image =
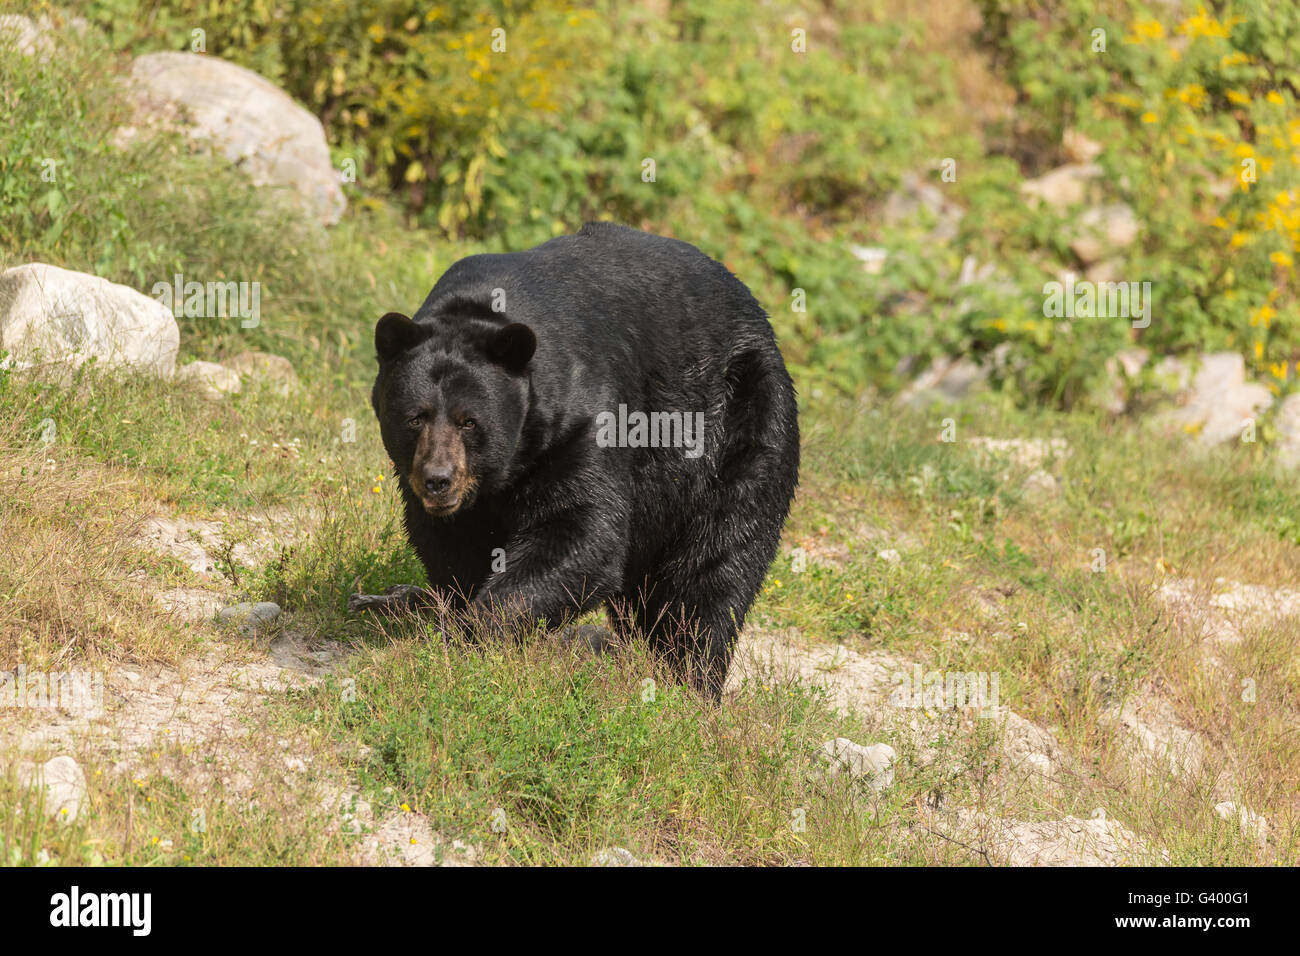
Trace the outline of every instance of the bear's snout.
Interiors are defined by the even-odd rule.
[[[452,473],[451,468],[437,470],[426,471],[424,482],[425,487],[429,494],[437,496],[442,495],[449,489],[452,483]]]
[[[464,443],[456,428],[446,423],[438,422],[423,429],[418,442],[411,471],[408,476],[408,483],[428,514],[445,518],[469,503],[475,484],[468,466]]]

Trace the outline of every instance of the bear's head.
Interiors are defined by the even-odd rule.
[[[476,498],[506,486],[528,412],[529,388],[527,369],[536,348],[536,337],[528,326],[459,315],[419,323],[400,313],[388,313],[376,325],[375,342],[380,368],[372,397],[385,448],[395,464],[398,477],[431,516],[446,518],[472,506]]]

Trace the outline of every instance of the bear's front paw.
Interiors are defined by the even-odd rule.
[[[373,610],[387,605],[391,599],[384,595],[374,595],[354,593],[348,596],[348,608],[350,612],[356,613]]]
[[[400,584],[388,587],[383,595],[376,595],[356,593],[349,595],[348,608],[352,613],[380,611],[385,611],[396,614],[415,610],[429,601],[429,593],[426,589],[412,585]]]

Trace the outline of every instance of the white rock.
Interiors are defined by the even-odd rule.
[[[1289,395],[1279,406],[1276,414],[1275,423],[1277,434],[1276,451],[1277,461],[1284,466],[1293,468],[1300,465],[1300,393]]]
[[[1266,818],[1244,807],[1239,808],[1232,801],[1225,801],[1218,804],[1214,807],[1215,813],[1222,819],[1231,822],[1235,820],[1239,823],[1242,835],[1261,844],[1267,843],[1267,823]]]
[[[191,137],[211,142],[231,161],[247,171],[255,184],[292,190],[305,210],[328,225],[337,222],[346,206],[338,171],[332,166],[323,128],[318,119],[261,75],[213,56],[178,52],[157,52],[138,57],[131,66],[130,87],[137,101],[137,122],[182,120]]]
[[[86,780],[82,770],[71,756],[58,756],[36,768],[27,767],[19,769],[19,781],[25,787],[44,787],[43,809],[47,817],[69,823],[76,819],[87,796]]]
[[[1022,183],[1019,191],[1032,203],[1041,201],[1057,211],[1063,211],[1088,199],[1094,183],[1103,175],[1102,167],[1091,163],[1062,166],[1039,177]]]
[[[44,36],[36,21],[22,15],[0,15],[0,44],[11,45],[20,55],[29,56],[40,54],[44,60],[52,50],[53,45],[48,36]]]
[[[21,368],[40,362],[66,363],[75,367],[92,358],[103,365],[128,367],[163,377],[173,375],[179,344],[179,329],[173,315],[162,303],[126,286],[118,285],[99,277],[38,263],[14,267],[0,274],[0,350],[8,351]]]
[[[1026,756],[1024,761],[1027,766],[1039,774],[1045,776],[1051,776],[1053,768],[1051,760],[1047,755],[1039,753],[1031,753]]]
[[[881,216],[888,225],[914,224],[927,218],[926,213],[933,217],[934,223],[928,237],[931,242],[947,242],[955,238],[965,210],[950,199],[940,186],[916,173],[904,173],[899,188],[887,197],[881,208]]]
[[[888,250],[882,247],[867,247],[854,245],[849,249],[857,259],[863,263],[865,272],[869,274],[880,274],[883,270],[888,254]]]
[[[1244,359],[1235,352],[1204,354],[1200,367],[1193,378],[1191,394],[1185,406],[1174,413],[1173,420],[1185,430],[1198,432],[1200,442],[1208,447],[1241,437],[1246,420],[1255,419],[1272,404],[1273,396],[1265,386],[1245,382]]]
[[[598,851],[590,858],[589,865],[595,867],[625,866],[630,867],[640,866],[641,864],[630,851],[621,847],[609,847]]]
[[[35,19],[22,15],[0,15],[0,45],[11,46],[22,56],[37,56],[42,62],[48,60],[55,49],[55,39],[60,32],[69,29],[82,34],[88,27],[88,21],[80,17],[60,17],[60,23],[56,24],[47,14]]]
[[[178,368],[176,372],[176,380],[193,382],[201,386],[204,396],[210,399],[219,399],[227,394],[240,392],[242,386],[240,374],[219,364],[205,361],[194,361]]]
[[[989,371],[965,356],[937,358],[922,373],[900,392],[896,399],[899,404],[920,408],[937,401],[954,402],[969,396],[982,387],[987,381]]]
[[[877,552],[878,558],[889,563],[896,564],[901,562],[901,556],[896,549],[885,549]]]
[[[893,767],[897,755],[893,748],[885,744],[866,746],[859,745],[847,738],[840,737],[827,742],[821,748],[821,758],[828,766],[828,773],[833,777],[846,773],[852,778],[865,780],[868,786],[877,791],[887,788],[893,783],[894,776]]]
[[[1085,264],[1097,263],[1110,251],[1128,246],[1135,241],[1139,233],[1140,225],[1135,213],[1127,204],[1114,203],[1089,209],[1080,217],[1081,234],[1071,242],[1071,248]]]
[[[1106,377],[1105,384],[1099,388],[1095,398],[1097,403],[1111,413],[1117,415],[1122,414],[1127,407],[1130,396],[1131,380],[1136,379],[1148,361],[1149,353],[1146,349],[1134,348],[1120,351],[1106,360],[1105,367]]]
[[[298,388],[298,380],[292,364],[284,357],[268,353],[253,351],[247,351],[226,360],[223,364],[226,368],[251,381],[265,383],[282,396],[287,396]]]

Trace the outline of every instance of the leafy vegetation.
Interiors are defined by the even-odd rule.
[[[1296,858],[1297,620],[1248,623],[1212,674],[1195,666],[1196,635],[1152,596],[1170,581],[1259,580],[1295,589],[1300,516],[1293,479],[1270,466],[1263,443],[1208,456],[1091,407],[1108,358],[1129,344],[1174,351],[1235,348],[1282,394],[1296,379],[1297,23],[1293,9],[1243,1],[1183,11],[1126,0],[982,0],[974,5],[828,2],[815,9],[713,0],[637,5],[624,3],[338,4],[315,0],[87,0],[91,30],[65,32],[55,58],[0,49],[0,267],[42,260],[147,290],[177,272],[264,283],[262,325],[182,317],[182,355],[215,360],[254,347],[291,357],[304,387],[289,397],[256,387],[213,404],[192,388],[84,369],[66,383],[0,371],[0,446],[10,490],[0,494],[0,666],[180,667],[201,653],[247,668],[290,639],[340,643],[350,655],[325,682],[241,706],[235,754],[250,779],[230,773],[231,753],[161,738],[127,776],[85,742],[90,812],[73,827],[50,824],[8,770],[0,783],[0,862],[329,864],[354,859],[357,844],[309,788],[346,778],[376,807],[465,838],[487,862],[582,862],[614,843],[661,862],[933,863],[973,859],[927,829],[940,799],[1011,820],[1108,810],[1181,863],[1256,863],[1267,853],[1210,812],[1214,766],[1194,781],[1135,782],[1106,714],[1125,693],[1157,682],[1187,725],[1230,759],[1244,800],[1270,820],[1270,860]],[[409,622],[362,620],[344,614],[344,595],[418,577],[368,403],[373,318],[420,302],[436,275],[464,254],[529,246],[591,218],[612,218],[691,241],[728,264],[769,308],[800,393],[805,458],[799,500],[751,622],[761,633],[794,630],[813,645],[1004,674],[1006,701],[1059,738],[1069,766],[1052,791],[991,796],[984,783],[1000,769],[990,727],[943,727],[930,754],[899,740],[898,787],[875,796],[820,774],[816,749],[833,736],[881,740],[878,724],[801,683],[752,679],[719,710],[706,709],[638,652],[594,660],[555,640],[487,649]],[[222,161],[161,131],[118,139],[130,117],[116,92],[133,54],[193,47],[198,29],[207,51],[264,72],[322,118],[337,164],[356,163],[348,216],[327,232],[310,227]],[[1129,203],[1143,228],[1116,268],[1158,289],[1152,326],[1042,316],[1042,284],[1080,263],[1067,242],[1078,217],[1027,204],[1020,183],[1064,163],[1067,128],[1099,141],[1104,200]],[[936,355],[990,353],[1004,351],[992,393],[948,411],[960,441],[937,441],[941,419],[879,400]],[[221,586],[223,597],[277,600],[285,617],[253,642],[160,616],[156,591]],[[156,510],[224,523],[226,579],[216,583],[140,544],[139,523]],[[1031,497],[1024,472],[962,444],[973,435],[1063,436],[1058,497]],[[257,568],[232,558],[251,531],[236,519],[273,513],[295,528]],[[886,214],[918,181],[966,212],[946,239],[932,209]],[[312,757],[311,771],[285,786],[285,747]],[[53,4],[0,2],[0,11],[68,16]],[[1246,708],[1229,675],[1252,675],[1259,701]],[[863,268],[862,246],[887,250],[879,273]]]

